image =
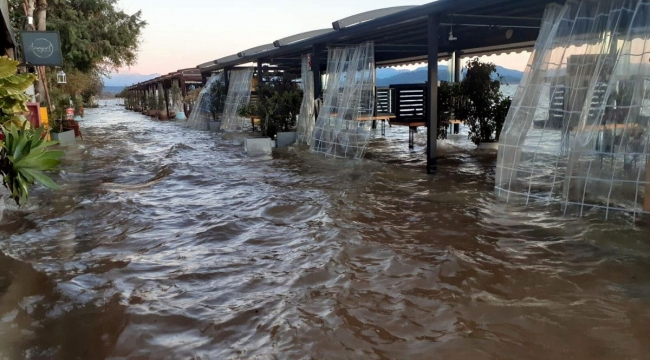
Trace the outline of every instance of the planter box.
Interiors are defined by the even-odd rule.
[[[283,147],[287,147],[293,145],[296,141],[297,137],[297,133],[295,132],[278,132],[277,134],[276,143],[278,148]]]
[[[483,142],[479,144],[478,149],[487,150],[498,150],[498,142]]]
[[[209,130],[212,131],[219,131],[221,126],[221,122],[219,121],[210,121],[209,124]]]
[[[269,138],[253,138],[251,139],[246,139],[245,144],[245,150],[248,156],[268,155],[272,153],[273,141]]]
[[[175,120],[187,120],[187,118],[184,111],[180,110],[182,111],[178,111],[175,116]]]
[[[65,131],[61,133],[53,133],[55,132],[50,133],[52,141],[58,141],[60,146],[67,146],[76,144],[76,141],[75,134],[74,130],[68,130],[70,131]]]

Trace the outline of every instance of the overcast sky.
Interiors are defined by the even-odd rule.
[[[151,74],[155,73],[164,74],[183,68],[191,67],[256,46],[265,44],[284,37],[312,30],[331,27],[332,22],[351,15],[379,8],[408,5],[422,5],[432,0],[328,0],[322,1],[300,0],[121,0],[119,6],[130,14],[142,9],[144,19],[150,24],[144,29],[138,63],[129,69],[121,69],[121,73]],[[489,60],[509,68],[521,70],[525,67],[528,57],[525,53],[491,58]]]

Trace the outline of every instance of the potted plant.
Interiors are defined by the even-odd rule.
[[[225,105],[226,98],[227,94],[227,90],[224,83],[218,79],[212,83],[208,94],[210,97],[210,111],[212,115],[212,119],[209,123],[208,126],[211,131],[219,131],[221,124],[221,118]]]
[[[70,97],[54,87],[51,91],[51,97],[54,101],[54,108],[51,113],[52,117],[50,128],[50,136],[53,141],[57,141],[62,146],[74,145],[76,141],[75,133],[73,129],[69,129],[65,127],[66,111],[70,103]]]
[[[460,85],[460,95],[463,99],[464,106],[458,111],[457,117],[463,120],[470,130],[469,137],[479,148],[495,148],[510,105],[510,99],[503,96],[500,91],[501,78],[496,71],[496,65],[489,63],[483,63],[476,59],[468,61],[466,74]]]
[[[277,146],[287,146],[295,142],[296,136],[294,129],[296,125],[296,117],[300,110],[302,99],[302,91],[298,88],[293,80],[285,75],[285,76],[273,78],[267,82],[259,82],[256,87],[258,97],[257,102],[248,104],[240,108],[238,115],[244,117],[255,117],[260,119],[261,133],[263,137],[269,137],[273,138],[277,136]]]
[[[158,97],[156,107],[158,111],[158,119],[161,120],[166,120],[168,119],[168,115],[167,113],[165,100],[162,91],[160,91],[158,95]]]
[[[148,104],[147,108],[148,110],[148,114],[149,116],[157,118],[158,116],[158,109],[157,100],[155,96],[151,94],[149,94],[147,98]]]
[[[147,111],[148,102],[147,95],[144,93],[143,92],[140,96],[139,100],[140,110],[141,111],[143,115],[148,115],[148,109]]]

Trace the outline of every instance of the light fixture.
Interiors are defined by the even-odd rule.
[[[513,29],[508,29],[506,32],[506,39],[510,40],[512,37],[514,33]]]
[[[66,84],[67,82],[67,76],[63,70],[59,70],[57,73],[57,83],[60,84]]]
[[[456,41],[457,39],[458,38],[454,36],[453,31],[453,17],[451,17],[451,26],[448,40],[451,41]]]

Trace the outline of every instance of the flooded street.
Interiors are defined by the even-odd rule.
[[[650,239],[648,228],[634,228],[625,217],[607,223],[599,212],[585,218],[563,217],[560,206],[520,207],[502,203],[493,197],[496,154],[477,153],[464,143],[443,142],[438,176],[425,175],[424,139],[413,153],[408,150],[406,131],[387,128],[388,136],[373,141],[364,161],[326,159],[300,147],[281,150],[266,158],[250,158],[243,154],[242,136],[195,131],[173,122],[159,122],[117,106],[88,109],[82,127],[85,140],[67,152],[59,174],[52,176],[64,189],[53,192],[37,187],[26,207],[19,210],[7,201],[0,227],[0,358],[19,359],[590,359],[650,359]]]

